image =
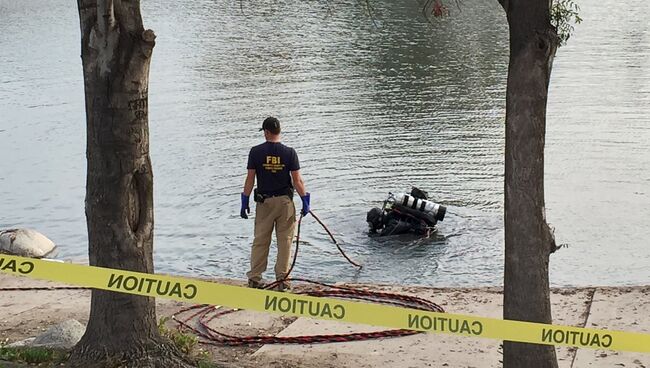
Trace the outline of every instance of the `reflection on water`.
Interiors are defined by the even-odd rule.
[[[247,268],[254,221],[237,217],[248,149],[262,139],[257,129],[266,115],[277,115],[284,124],[284,141],[298,150],[314,210],[333,231],[351,258],[365,265],[359,273],[343,259],[318,223],[308,218],[303,221],[297,275],[320,279],[438,285],[492,285],[501,283],[503,256],[503,166],[505,83],[507,68],[507,26],[498,2],[466,1],[462,13],[430,23],[423,20],[417,2],[374,1],[376,27],[358,3],[275,2],[241,3],[200,0],[181,3],[166,0],[143,4],[146,23],[158,36],[151,69],[150,96],[151,151],[155,177],[156,224],[155,255],[157,271],[204,276],[242,277]],[[604,8],[593,0],[581,2],[583,21],[569,43],[559,51],[554,67],[548,111],[546,169],[547,214],[559,241],[570,245],[552,257],[551,279],[555,285],[638,284],[649,280],[647,241],[650,213],[648,157],[650,102],[650,16],[641,0],[625,0],[625,6]],[[0,0],[0,227],[27,226],[39,229],[59,243],[62,257],[84,257],[87,240],[83,206],[85,178],[85,128],[77,10],[62,0]],[[449,210],[434,238],[367,238],[365,212],[383,201],[389,191],[409,190],[412,184],[426,190]]]

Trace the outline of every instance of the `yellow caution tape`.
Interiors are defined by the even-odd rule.
[[[384,305],[325,298],[239,287],[186,278],[142,273],[4,255],[0,255],[0,272],[92,288],[145,296],[158,297],[199,304],[223,305],[236,308],[296,316],[414,330],[432,333],[445,333],[459,336],[488,338],[528,343],[571,346],[586,348],[650,353],[650,334],[574,327],[433,312]]]

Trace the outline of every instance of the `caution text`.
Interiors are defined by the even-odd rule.
[[[445,317],[432,317],[427,315],[409,314],[408,319],[408,327],[412,329],[420,330],[444,332],[472,335],[481,335],[483,331],[483,325],[478,321],[474,320]]]
[[[289,313],[316,317],[338,319],[343,319],[345,316],[345,309],[342,305],[336,304],[331,304],[325,301],[319,301],[305,300],[294,298],[271,296],[266,295],[264,309],[268,311],[277,311],[285,313]]]
[[[193,299],[197,293],[197,286],[190,283],[185,284],[178,282],[166,281],[144,277],[126,276],[112,273],[108,281],[107,288],[112,289],[130,291],[137,291],[138,293],[155,294],[161,296],[174,297],[188,299]]]

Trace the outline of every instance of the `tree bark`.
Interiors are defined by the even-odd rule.
[[[90,265],[149,273],[153,273],[153,178],[149,150],[148,113],[148,86],[150,59],[155,42],[154,32],[143,29],[139,0],[78,0],[82,39],[81,50],[84,80],[87,128],[87,176],[85,204],[89,243]],[[91,309],[87,331],[72,352],[70,363],[75,366],[103,366],[107,362],[140,367],[169,366],[170,359],[174,360],[178,352],[158,334],[155,310],[155,299],[99,290],[92,290]]]
[[[552,322],[550,299],[548,267],[550,254],[555,250],[554,236],[545,219],[544,188],[544,152],[547,96],[553,59],[558,45],[558,38],[550,23],[549,0],[502,0],[502,4],[506,12],[510,31],[510,52],[506,104],[505,197],[505,265],[504,288],[504,319],[548,323]],[[505,342],[503,362],[505,368],[517,368],[558,367],[554,346]]]

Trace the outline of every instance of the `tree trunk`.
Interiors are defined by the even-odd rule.
[[[153,179],[149,151],[148,112],[148,89],[149,67],[155,36],[151,30],[143,30],[139,0],[78,0],[81,27],[82,51],[87,127],[87,178],[85,203],[89,243],[90,265],[149,273],[153,273]],[[155,310],[155,299],[93,289],[89,322],[86,332],[73,351],[70,362],[73,366],[101,366],[107,363],[138,367],[179,366],[170,362],[178,354],[158,333]]]
[[[550,254],[555,250],[554,238],[545,218],[544,189],[544,152],[547,96],[553,58],[558,44],[557,35],[550,23],[549,0],[503,0],[502,4],[507,14],[510,32],[510,54],[507,87],[506,117],[505,184],[505,265],[504,290],[504,319],[548,323],[552,322],[550,299],[548,267]],[[554,346],[505,342],[503,362],[505,368],[517,368],[558,367]]]

